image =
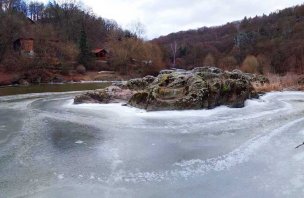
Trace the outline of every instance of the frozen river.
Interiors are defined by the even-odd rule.
[[[0,97],[0,198],[31,197],[43,198],[47,197],[66,198],[136,197],[140,198],[145,197],[219,197],[254,198],[285,197],[302,198],[304,194],[304,146],[298,149],[294,148],[304,141],[304,93],[298,92],[269,93],[258,100],[248,100],[244,109],[232,109],[221,107],[211,110],[159,112],[148,112],[115,104],[105,105],[72,105],[74,93],[48,94],[34,94]]]

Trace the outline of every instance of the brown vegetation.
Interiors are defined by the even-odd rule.
[[[139,39],[126,38],[121,40],[113,40],[108,43],[112,51],[111,57],[109,61],[111,66],[117,71],[119,71],[123,74],[129,74],[136,72],[142,75],[155,74],[161,69],[163,65],[162,60],[162,55],[160,50],[158,46],[152,43],[145,42]]]
[[[303,79],[303,76],[293,73],[288,73],[282,76],[274,74],[269,73],[265,76],[269,79],[270,83],[268,84],[253,84],[254,87],[257,92],[268,92],[275,91],[294,90],[304,90],[304,85],[301,81],[300,83],[300,79]]]
[[[211,66],[215,65],[215,60],[212,54],[210,52],[209,55],[208,53],[206,57],[205,57],[203,65],[206,66]]]
[[[154,40],[150,42],[142,39],[144,29],[141,24],[135,23],[131,30],[124,30],[114,21],[95,16],[91,11],[72,1],[66,1],[61,4],[52,1],[46,5],[38,2],[27,3],[23,0],[0,0],[0,70],[4,73],[17,73],[34,82],[43,80],[53,79],[52,75],[63,75],[70,79],[72,75],[83,75],[87,72],[104,70],[113,71],[117,74],[135,77],[150,74],[154,75],[167,66],[189,69],[199,66],[217,66],[226,70],[240,69],[246,72],[266,74],[270,78],[271,84],[256,87],[261,90],[282,90],[288,87],[302,87],[297,83],[298,75],[304,74],[304,5],[297,6],[272,13],[268,16],[264,15],[226,24],[222,26],[208,28],[204,27],[199,29],[175,33]],[[106,49],[106,57],[99,59],[92,53],[92,49]],[[27,46],[19,46],[18,39],[24,40]],[[34,53],[29,52],[33,47]],[[84,65],[80,69],[79,65]]]
[[[136,23],[131,31],[124,30],[114,21],[97,17],[89,10],[71,0],[60,4],[55,1],[46,4],[35,2],[28,3],[23,0],[0,0],[0,59],[1,69],[7,72],[13,71],[18,73],[22,76],[29,73],[37,75],[48,72],[48,76],[53,74],[68,75],[75,75],[77,72],[83,74],[87,71],[94,70],[108,70],[118,72],[122,74],[138,76],[157,73],[163,66],[163,57],[162,52],[157,45],[143,40],[142,38],[143,28],[141,24]],[[106,49],[107,55],[101,60],[96,57],[91,51],[98,48]],[[76,67],[80,64],[86,68]]]
[[[259,63],[256,57],[254,56],[251,55],[247,56],[242,64],[242,67],[241,68],[243,72],[250,73],[257,73],[258,71]]]
[[[177,46],[177,52],[174,56],[178,61],[177,64],[178,67],[185,68],[202,65],[202,57],[208,57],[206,64],[212,64],[223,69],[231,69],[241,67],[246,71],[251,72],[266,73],[270,72],[282,75],[291,72],[302,74],[304,73],[304,5],[300,5],[294,7],[288,8],[272,13],[269,15],[257,16],[253,18],[245,18],[240,21],[231,22],[221,26],[215,27],[204,27],[194,30],[184,31],[167,35],[153,40],[153,42],[160,44],[165,54],[166,60],[168,64],[173,63],[173,54],[170,46],[175,42]],[[210,57],[212,54],[213,60]],[[255,59],[257,59],[258,65]]]

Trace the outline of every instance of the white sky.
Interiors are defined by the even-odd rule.
[[[304,3],[304,1],[298,0],[82,0],[82,2],[93,10],[95,14],[104,18],[113,19],[117,21],[123,28],[128,28],[129,24],[135,21],[138,21],[144,24],[146,29],[146,38],[151,39],[163,35],[183,30],[194,29],[205,26],[210,26],[221,25],[230,22],[242,19],[245,17],[267,14],[276,10]]]

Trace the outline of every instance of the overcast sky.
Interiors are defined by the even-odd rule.
[[[123,28],[127,28],[129,24],[135,21],[139,21],[145,25],[146,31],[146,38],[151,39],[163,35],[183,30],[194,29],[205,26],[213,26],[220,25],[237,20],[243,19],[245,17],[267,14],[276,10],[304,3],[304,1],[298,0],[81,0],[86,5],[92,8],[97,15],[106,18],[116,20]]]

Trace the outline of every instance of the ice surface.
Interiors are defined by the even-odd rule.
[[[304,146],[298,149],[294,148],[304,141],[304,92],[275,92],[267,94],[256,100],[247,100],[245,108],[237,109],[222,107],[210,110],[149,112],[116,104],[88,104],[74,105],[72,99],[75,93],[51,94],[33,94],[18,96],[0,97],[0,196],[7,197],[148,197],[300,197],[304,197]]]

